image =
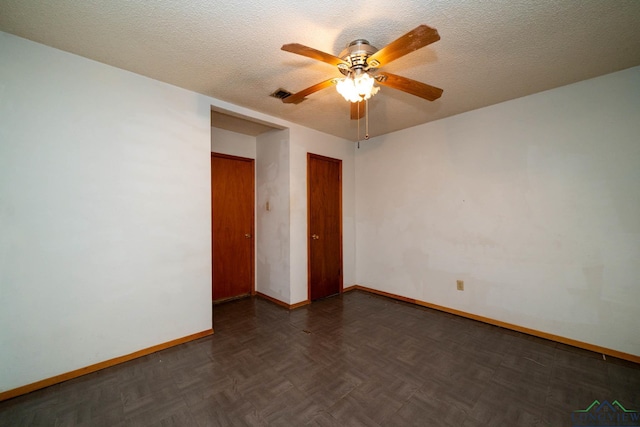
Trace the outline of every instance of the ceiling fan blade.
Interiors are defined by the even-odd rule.
[[[426,25],[420,25],[376,52],[367,59],[367,64],[371,67],[378,68],[389,63],[394,60],[434,42],[441,40],[437,30]]]
[[[308,57],[319,61],[327,63],[334,66],[338,66],[340,64],[345,63],[343,60],[335,56],[315,49],[310,47],[295,43],[286,44],[281,47],[282,50],[293,53]]]
[[[350,103],[350,114],[351,120],[358,120],[365,116],[366,108],[366,102],[362,101],[355,103]]]
[[[281,100],[285,103],[290,103],[297,104],[305,100],[305,97],[316,92],[334,85],[336,84],[338,79],[334,78],[329,79],[309,87],[303,90],[293,94]]]
[[[375,78],[379,84],[406,92],[413,95],[432,101],[437,99],[442,95],[443,90],[439,88],[401,76],[395,75],[390,73],[380,72],[375,77]]]

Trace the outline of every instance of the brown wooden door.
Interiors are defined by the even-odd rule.
[[[238,157],[212,153],[211,160],[212,206],[212,253],[213,271],[212,290],[213,300],[217,301],[252,294],[254,290],[254,160]]]
[[[341,160],[308,153],[308,221],[309,295],[311,301],[342,292],[342,256],[341,165]]]

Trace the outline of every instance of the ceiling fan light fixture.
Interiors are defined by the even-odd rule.
[[[368,73],[364,72],[356,75],[352,74],[338,81],[336,88],[339,93],[349,102],[358,102],[369,99],[379,91],[379,87],[374,86],[375,80]]]

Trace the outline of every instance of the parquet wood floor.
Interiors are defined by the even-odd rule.
[[[214,306],[214,335],[0,403],[0,426],[415,426],[572,426],[571,412],[588,407],[595,400],[619,401],[628,409],[640,410],[640,366],[571,347],[356,290],[291,311],[256,297]]]

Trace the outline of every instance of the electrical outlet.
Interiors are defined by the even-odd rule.
[[[456,281],[457,285],[457,290],[462,291],[464,291],[464,281],[462,280],[458,280]]]

